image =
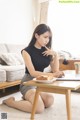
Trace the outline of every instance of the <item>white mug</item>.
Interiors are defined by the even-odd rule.
[[[80,62],[74,62],[75,69],[75,73],[78,74],[80,74]]]

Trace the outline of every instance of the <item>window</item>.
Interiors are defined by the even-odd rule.
[[[70,52],[73,56],[78,57],[76,56],[80,55],[80,42],[79,44],[80,38],[80,3],[59,3],[59,0],[52,0],[52,2],[51,0],[49,4],[48,15],[48,24],[51,28],[53,32],[53,45],[52,45],[55,50],[64,50]]]

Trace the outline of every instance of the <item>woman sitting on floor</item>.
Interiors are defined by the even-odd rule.
[[[51,49],[52,37],[52,33],[50,27],[45,24],[39,24],[35,29],[33,33],[33,35],[31,41],[27,47],[23,49],[21,53],[22,53],[23,58],[25,62],[25,74],[21,82],[20,89],[21,92],[23,96],[23,100],[17,101],[16,102],[14,97],[12,97],[7,99],[3,101],[3,103],[11,107],[21,110],[21,111],[30,112],[32,111],[32,107],[36,90],[36,87],[32,86],[25,86],[24,87],[23,82],[32,80],[34,78],[41,75],[44,75],[56,77],[60,77],[64,74],[63,73],[62,71],[59,71],[59,59],[57,53]],[[48,93],[42,92],[40,94],[36,110],[36,113],[40,113],[44,111],[44,109],[49,107],[53,104],[54,100],[53,94],[52,93]],[[51,67],[51,72],[48,73],[44,72],[44,69],[50,65]]]

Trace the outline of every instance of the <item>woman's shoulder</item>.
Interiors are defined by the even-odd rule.
[[[22,53],[24,51],[26,51],[27,53],[28,47],[26,47],[22,49],[21,52]]]
[[[23,50],[27,52],[29,54],[31,54],[34,50],[32,46],[28,46],[23,49]]]
[[[21,52],[23,55],[30,55],[30,47],[28,46],[24,48],[23,48]]]
[[[28,46],[23,49],[23,50],[28,51],[31,49],[31,46]]]

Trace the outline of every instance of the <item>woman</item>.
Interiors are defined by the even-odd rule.
[[[46,75],[56,77],[61,77],[63,74],[63,72],[59,71],[59,59],[57,53],[51,50],[52,37],[52,33],[49,27],[50,26],[48,26],[44,24],[41,24],[37,26],[34,31],[33,34],[31,41],[28,46],[29,47],[24,48],[21,53],[22,53],[23,58],[25,62],[25,74],[23,78],[20,86],[20,90],[23,96],[23,100],[19,101],[15,101],[15,98],[13,97],[7,99],[3,101],[3,103],[11,107],[27,112],[31,112],[32,110],[32,105],[33,103],[36,90],[37,89],[33,86],[28,86],[28,87],[23,85],[24,80],[25,81],[29,81],[38,76],[42,75]],[[48,93],[42,92],[39,97],[39,98],[37,106],[36,113],[40,113],[44,111],[44,109],[49,107],[53,104],[54,100],[53,95],[50,93]],[[44,69],[50,65],[51,67],[51,72],[48,73],[44,72]]]

